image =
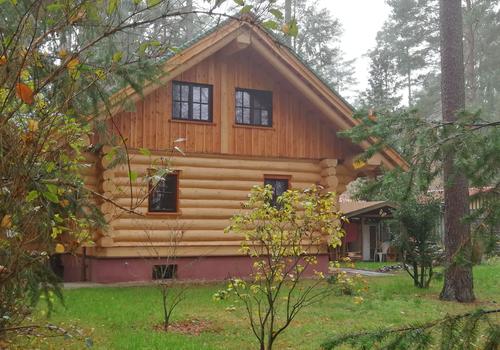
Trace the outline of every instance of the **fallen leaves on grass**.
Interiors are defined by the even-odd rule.
[[[168,332],[172,332],[187,335],[193,335],[198,336],[204,332],[217,332],[221,329],[217,327],[211,321],[198,319],[189,319],[191,320],[186,320],[172,323],[168,328]],[[161,332],[165,332],[164,325],[162,324],[158,324],[154,326],[154,330]]]

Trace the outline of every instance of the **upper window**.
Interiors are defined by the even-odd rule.
[[[277,207],[279,206],[277,200],[279,196],[280,196],[289,189],[289,179],[280,177],[281,178],[276,178],[266,177],[264,180],[264,185],[271,185],[273,192],[271,203],[273,206]]]
[[[246,89],[238,89],[236,91],[236,99],[235,103],[236,107],[236,123],[238,124],[271,127],[272,125],[272,92]]]
[[[149,198],[149,212],[178,212],[178,173],[172,173],[165,175],[153,188],[153,183],[150,183]]]
[[[182,120],[202,121],[207,122],[212,121],[212,85],[181,82],[173,81],[173,110],[172,115],[173,119]]]

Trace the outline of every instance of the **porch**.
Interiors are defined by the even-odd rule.
[[[391,212],[394,207],[391,203],[383,201],[375,202],[350,201],[340,203],[340,207],[350,221],[343,226],[346,233],[343,239],[342,246],[338,248],[335,254],[338,257],[348,257],[353,260],[372,261],[397,261],[397,255],[395,250],[391,245],[392,235],[388,221],[392,217]]]

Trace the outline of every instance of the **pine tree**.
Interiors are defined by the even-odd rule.
[[[344,53],[340,48],[340,38],[342,34],[342,26],[338,19],[334,18],[328,9],[324,8],[320,8],[314,3],[304,0],[295,0],[294,5],[294,12],[298,22],[299,31],[297,36],[293,40],[293,47],[309,65],[315,69],[328,83],[338,91],[343,91],[351,87],[355,84],[354,71],[355,73],[354,64],[355,60],[348,60],[344,58]]]

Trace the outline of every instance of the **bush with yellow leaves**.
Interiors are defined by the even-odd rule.
[[[269,185],[265,187],[254,187],[242,213],[232,218],[232,225],[225,231],[244,235],[241,250],[253,260],[253,271],[248,281],[240,279],[231,279],[226,290],[220,291],[214,295],[214,300],[223,300],[233,296],[244,305],[252,331],[259,343],[260,349],[271,350],[277,337],[284,332],[299,312],[308,306],[321,300],[335,291],[326,282],[325,271],[327,267],[319,268],[317,255],[325,244],[335,247],[341,244],[341,239],[344,234],[341,223],[346,220],[336,207],[335,195],[331,193],[324,193],[320,188],[314,187],[303,191],[289,190],[276,199],[273,195],[273,189]]]

